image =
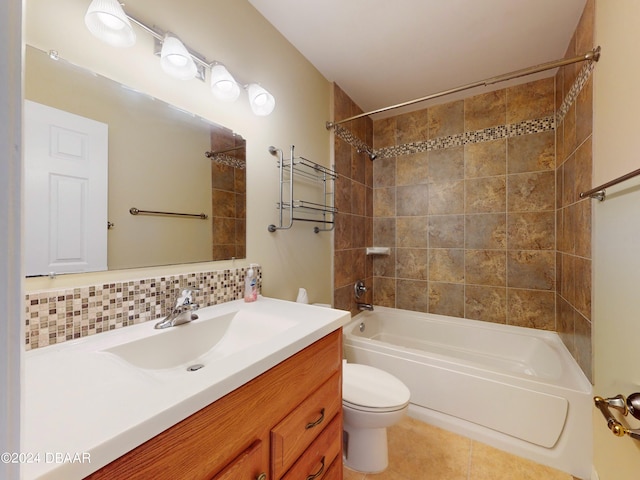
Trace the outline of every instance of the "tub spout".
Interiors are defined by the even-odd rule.
[[[366,310],[369,311],[373,311],[374,309],[373,305],[366,303],[362,303],[358,302],[357,305],[358,310],[362,311]]]

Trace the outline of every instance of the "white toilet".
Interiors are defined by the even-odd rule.
[[[344,463],[348,468],[365,473],[376,473],[385,470],[388,464],[387,428],[400,420],[406,413],[410,397],[410,391],[400,380],[385,371],[366,365],[343,362],[343,387]]]

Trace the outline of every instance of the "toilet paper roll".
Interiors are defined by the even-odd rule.
[[[308,295],[306,289],[301,287],[299,290],[296,302],[308,304],[309,302]]]

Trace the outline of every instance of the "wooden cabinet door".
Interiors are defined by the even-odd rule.
[[[262,463],[262,449],[263,445],[260,440],[256,440],[250,447],[243,452],[219,473],[211,478],[211,480],[267,480],[266,472],[268,468],[263,468]]]

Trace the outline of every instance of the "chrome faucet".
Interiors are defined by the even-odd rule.
[[[362,303],[358,302],[356,303],[358,310],[362,311],[366,310],[369,311],[373,311],[374,309],[373,305],[366,303]]]
[[[162,320],[155,324],[154,328],[159,329],[180,325],[189,322],[198,318],[198,314],[192,313],[199,309],[199,304],[193,302],[193,294],[201,289],[187,287],[181,290],[176,300],[173,310]]]

